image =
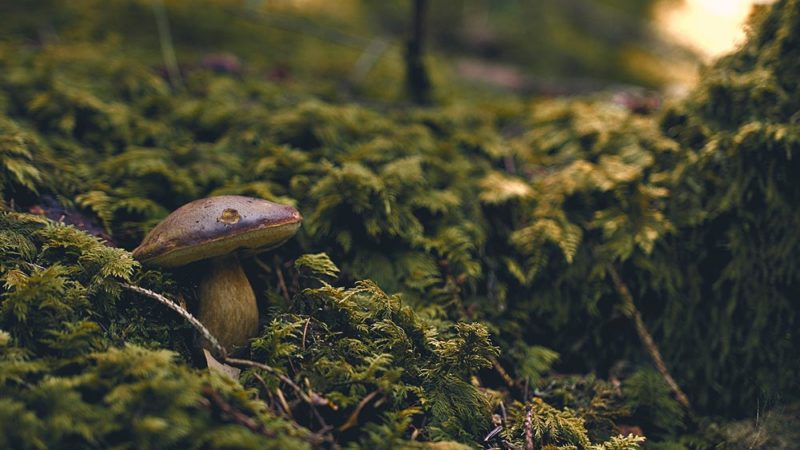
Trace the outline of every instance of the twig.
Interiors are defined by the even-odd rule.
[[[339,427],[339,431],[344,431],[357,425],[359,416],[364,407],[376,396],[380,393],[380,390],[376,390],[364,397],[358,404],[345,423]]]
[[[305,352],[306,348],[306,340],[311,318],[309,317],[306,322],[303,332],[301,344],[302,351]]]
[[[165,305],[177,313],[191,324],[203,337],[211,346],[216,353],[221,356],[223,360],[227,360],[227,351],[203,324],[185,309],[178,304],[163,295],[148,289],[122,282],[119,284],[124,288],[155,300]]]
[[[246,9],[237,9],[235,14],[252,19],[256,19],[261,22],[283,30],[301,34],[316,38],[325,43],[331,44],[335,44],[356,49],[362,49],[368,46],[371,42],[370,38],[362,36],[346,33],[334,28],[328,27],[321,23],[295,16],[278,14],[273,11],[267,12],[250,8]]]
[[[268,365],[250,360],[229,357],[225,358],[225,362],[235,365],[257,368],[268,372],[277,377],[292,388],[304,402],[311,404],[312,400],[301,388],[288,377],[276,371],[275,369]]]
[[[277,274],[278,282],[279,287],[286,301],[289,303],[292,302],[286,285],[284,276],[281,268],[279,262],[277,255],[275,255],[274,260],[275,269]]]
[[[368,46],[363,51],[356,62],[350,74],[349,78],[352,83],[357,84],[362,82],[381,57],[390,47],[388,43],[382,39],[377,38],[372,40]]]
[[[165,65],[171,84],[176,88],[182,88],[183,85],[175,53],[168,20],[166,12],[164,7],[163,0],[152,0],[152,6],[156,21],[162,53]]]
[[[261,384],[266,394],[269,396],[270,400],[269,404],[270,408],[271,409],[272,409],[274,401],[271,391],[268,385],[264,379],[261,375],[253,371],[253,375],[257,381]]]
[[[526,446],[526,450],[535,450],[533,439],[532,424],[532,416],[533,410],[532,405],[528,404],[526,407],[526,412],[525,416],[524,429]]]
[[[214,406],[227,416],[234,422],[243,426],[256,433],[272,438],[276,436],[275,432],[270,432],[264,429],[264,427],[249,416],[234,407],[222,398],[218,392],[209,387],[204,387],[202,391],[203,396],[209,401],[209,406]]]
[[[311,411],[318,421],[322,427],[315,433],[321,436],[325,435],[335,427],[329,426],[322,416],[316,408],[312,407]]]
[[[275,376],[288,385],[296,392],[301,399],[312,406],[323,403],[328,404],[327,399],[311,391],[315,398],[312,398],[288,377],[280,373],[270,366],[265,364],[249,360],[228,357],[225,349],[203,324],[191,314],[175,302],[160,294],[148,289],[126,283],[119,283],[122,287],[153,299],[167,306],[189,322],[193,327],[199,331],[212,347],[215,352],[220,355],[223,362],[235,365],[257,368],[266,371]]]
[[[283,409],[288,417],[292,419],[292,411],[287,401],[283,392],[280,388],[276,388],[276,395],[278,398],[280,404]]]
[[[612,265],[609,270],[615,289],[622,299],[628,314],[633,320],[635,324],[637,332],[642,343],[652,360],[654,364],[672,391],[678,401],[687,411],[691,413],[692,409],[688,398],[671,375],[665,363],[657,346],[643,321],[640,311],[636,307],[631,293],[627,286],[623,281],[615,267]]]
[[[523,401],[527,401],[529,394],[529,378],[526,377],[524,382],[523,393]]]
[[[261,269],[265,271],[265,273],[270,273],[273,271],[272,270],[267,264],[262,261],[261,261],[259,257],[254,257],[253,260]]]
[[[496,357],[492,356],[491,361],[495,370],[501,377],[507,386],[512,389],[516,389],[516,384],[514,380],[502,366]]]
[[[503,367],[495,356],[491,356],[490,359],[493,367],[503,381],[512,391],[518,388],[516,382]],[[468,320],[470,316],[465,307],[461,298],[458,294],[454,294],[453,300],[458,312],[461,316],[463,320]],[[447,276],[448,280],[455,280],[449,273]],[[523,395],[523,401],[526,399]]]
[[[518,450],[518,447],[517,447],[506,439],[501,439],[500,442],[503,447],[504,448],[508,450]]]
[[[484,437],[483,442],[487,443],[500,433],[503,429],[503,425],[498,425]]]

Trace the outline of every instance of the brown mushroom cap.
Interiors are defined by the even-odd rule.
[[[293,207],[250,197],[226,195],[202,199],[191,202],[175,210],[147,234],[140,245],[133,252],[134,257],[146,264],[163,267],[178,267],[194,262],[224,255],[239,251],[245,254],[255,254],[279,246],[295,234],[302,220],[300,213]]]

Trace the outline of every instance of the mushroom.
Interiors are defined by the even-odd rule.
[[[197,200],[178,208],[152,229],[133,252],[134,257],[144,264],[164,268],[177,268],[197,262],[194,268],[199,281],[198,292],[199,302],[196,313],[199,319],[225,348],[244,345],[257,333],[259,318],[254,291],[239,261],[239,256],[250,256],[279,246],[293,236],[301,225],[302,217],[294,207],[249,197],[225,195]]]

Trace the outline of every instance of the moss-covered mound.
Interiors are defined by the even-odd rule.
[[[785,0],[759,12],[747,45],[709,69],[692,97],[656,118],[633,115],[618,106],[598,101],[456,103],[425,109],[327,102],[252,74],[225,73],[202,66],[186,68],[177,87],[118,41],[67,36],[59,43],[31,47],[12,40],[0,46],[0,277],[0,391],[0,445],[13,448],[140,447],[203,448],[381,447],[482,445],[575,448],[636,448],[636,439],[611,437],[635,424],[656,441],[687,432],[686,418],[641,346],[624,292],[630,292],[675,378],[700,413],[748,414],[760,405],[795,399],[797,386],[798,250],[797,173],[800,2]],[[136,284],[193,306],[193,275],[144,270],[127,253],[167,213],[190,200],[215,194],[243,194],[294,204],[306,218],[298,236],[276,251],[245,263],[257,290],[262,317],[261,334],[239,353],[254,363],[236,382],[197,368],[194,331],[178,314],[123,287]],[[614,383],[553,375],[557,372],[593,373]],[[682,439],[699,448],[708,441]]]
[[[667,243],[683,266],[680,278],[673,276],[658,283],[662,291],[678,285],[679,301],[665,302],[662,311],[665,341],[680,336],[703,345],[672,346],[671,358],[686,366],[686,380],[706,380],[703,386],[696,386],[696,399],[716,411],[725,412],[732,407],[745,414],[759,403],[796,399],[800,386],[793,374],[800,370],[800,334],[797,330],[800,287],[800,268],[797,257],[800,251],[800,214],[795,206],[800,199],[800,184],[798,180],[800,141],[800,97],[800,2],[784,1],[754,11],[748,41],[737,53],[724,58],[705,71],[703,82],[685,104],[667,111],[661,121],[661,129],[680,144],[684,152],[675,174],[675,186],[668,213],[681,228]]]

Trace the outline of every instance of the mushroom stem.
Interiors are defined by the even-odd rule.
[[[259,317],[255,294],[236,254],[211,259],[201,264],[204,268],[198,289],[199,304],[197,314],[198,318],[218,340],[220,344],[228,350],[232,350],[236,346],[244,346],[258,331]]]

